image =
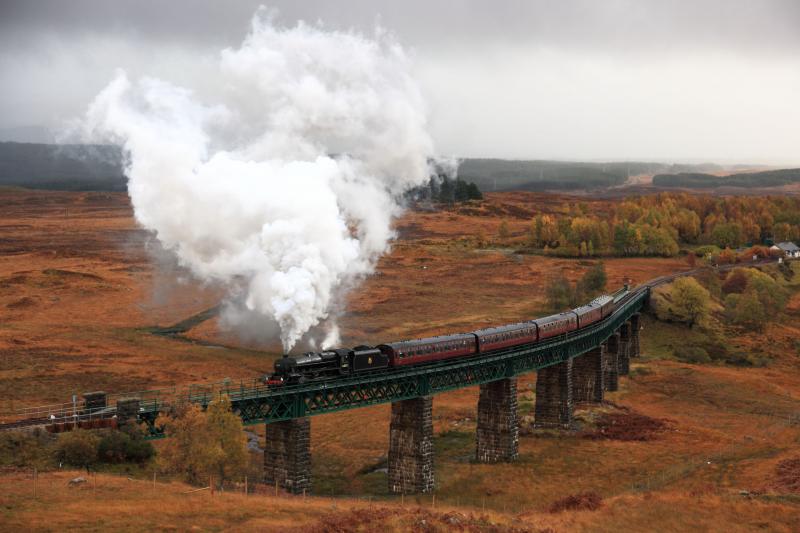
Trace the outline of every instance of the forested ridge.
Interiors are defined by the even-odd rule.
[[[624,256],[673,256],[678,254],[682,246],[700,250],[701,255],[718,254],[727,249],[758,245],[769,242],[794,241],[800,239],[800,199],[791,197],[730,197],[722,198],[681,193],[662,193],[653,195],[633,197],[614,205],[608,212],[601,215],[593,214],[586,203],[578,203],[571,206],[568,215],[541,214],[532,219],[528,234],[529,247],[558,255],[579,256],[591,256],[605,254]]]
[[[712,188],[723,187],[740,187],[744,188],[775,187],[800,182],[800,168],[732,174],[725,176],[719,176],[703,173],[696,173],[686,172],[674,174],[658,174],[654,176],[652,181],[653,185],[660,187]]]

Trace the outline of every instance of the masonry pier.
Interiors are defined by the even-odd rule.
[[[640,321],[640,314],[633,314],[630,319],[631,332],[630,333],[630,346],[629,350],[630,358],[640,357],[640,351],[639,334],[641,326]]]
[[[486,463],[492,463],[510,461],[518,457],[519,427],[517,409],[517,378],[508,378],[480,385],[480,392],[478,406],[476,438],[476,461]]]
[[[605,390],[612,392],[618,390],[619,384],[619,356],[620,334],[616,332],[608,338],[605,344],[605,353],[603,373],[604,373],[603,383]]]
[[[601,344],[573,360],[573,370],[572,368],[573,382],[572,393],[574,402],[593,402],[598,403],[603,401],[604,379],[604,374],[603,369],[604,365],[605,345]]]
[[[277,485],[290,493],[299,494],[311,490],[310,435],[310,421],[309,417],[300,418],[266,424],[266,442],[264,454],[264,483],[271,486]]]
[[[625,376],[629,374],[630,364],[631,327],[629,322],[625,322],[620,326],[619,333],[620,337],[619,341],[618,354],[619,376]]]
[[[554,365],[539,369],[537,373],[536,396],[534,426],[542,428],[571,428],[573,421],[573,395],[572,386],[573,358]]]
[[[388,461],[388,482],[390,492],[399,494],[422,493],[431,492],[434,488],[432,397],[426,396],[392,403]]]

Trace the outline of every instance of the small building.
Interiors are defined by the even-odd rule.
[[[781,253],[788,258],[800,258],[800,248],[792,242],[787,241],[775,244],[769,249]]]

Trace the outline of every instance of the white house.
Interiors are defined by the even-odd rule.
[[[780,251],[785,257],[790,258],[800,258],[800,248],[792,242],[787,242],[776,243],[770,248],[771,250]]]

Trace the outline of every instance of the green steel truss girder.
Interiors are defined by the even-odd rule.
[[[233,408],[247,425],[268,423],[384,403],[393,402],[490,382],[515,376],[559,363],[587,352],[605,342],[625,322],[634,314],[640,311],[649,296],[649,291],[645,288],[631,294],[609,318],[584,330],[537,343],[477,356],[398,370],[394,369],[350,378],[273,388],[262,387],[236,388],[223,392],[229,396]],[[161,431],[155,424],[156,413],[145,412],[140,414],[140,420],[146,423],[153,438],[159,438]],[[188,399],[205,407],[213,398],[207,395],[200,395]]]

